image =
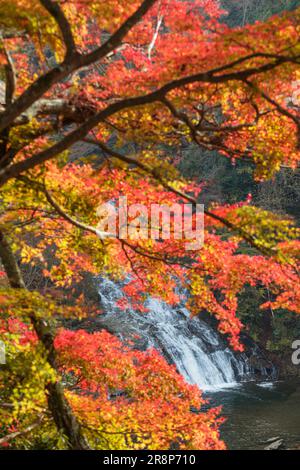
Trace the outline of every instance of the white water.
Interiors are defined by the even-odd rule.
[[[146,301],[146,305],[149,310],[146,314],[137,313],[131,307],[124,313],[116,307],[115,302],[124,295],[121,287],[109,280],[101,278],[99,285],[99,292],[101,299],[101,304],[105,312],[101,320],[107,327],[118,334],[122,339],[128,339],[134,335],[139,335],[147,346],[154,346],[164,354],[168,360],[176,364],[177,369],[186,379],[190,383],[196,384],[204,391],[237,386],[240,381],[249,375],[249,368],[247,364],[247,358],[243,355],[237,356],[231,351],[221,335],[205,322],[198,318],[190,319],[188,310],[182,305],[175,309],[156,299],[150,298]]]
[[[195,383],[203,390],[209,390],[226,386],[233,386],[237,384],[235,370],[240,372],[243,376],[244,370],[244,364],[238,361],[228,347],[221,349],[220,339],[217,333],[204,322],[198,319],[189,319],[189,312],[182,307],[181,311],[183,318],[177,314],[179,313],[156,299],[149,299],[147,303],[150,311],[147,315],[147,321],[153,322],[157,328],[155,336],[176,365],[178,370],[186,379],[190,383]],[[195,331],[191,332],[190,326]],[[155,347],[155,338],[153,342]]]

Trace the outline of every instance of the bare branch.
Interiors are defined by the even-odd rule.
[[[7,443],[12,440],[16,438],[24,435],[29,433],[37,427],[41,425],[42,421],[42,417],[39,418],[39,419],[29,426],[23,430],[17,431],[0,438],[0,445]]]
[[[155,41],[156,42],[163,19],[163,15],[160,14],[161,8],[161,3],[159,3],[158,14],[156,25],[153,36],[148,48],[148,59],[151,60],[151,57],[152,51],[155,45]]]

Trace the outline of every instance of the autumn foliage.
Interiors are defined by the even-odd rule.
[[[74,289],[86,275],[104,274],[119,279],[131,278],[124,288],[138,310],[144,311],[145,296],[151,294],[174,306],[179,300],[176,288],[179,283],[190,292],[186,305],[194,316],[205,310],[217,318],[220,330],[236,350],[243,350],[239,337],[242,325],[237,315],[238,296],[246,285],[259,285],[269,289],[271,300],[260,308],[286,309],[296,313],[300,312],[299,269],[299,231],[293,220],[255,207],[250,198],[230,207],[214,205],[205,209],[205,243],[202,249],[186,252],[184,239],[115,239],[99,237],[96,230],[98,205],[125,195],[129,204],[190,204],[192,209],[201,198],[201,188],[193,181],[184,180],[176,167],[182,147],[194,143],[202,151],[218,151],[219,157],[253,162],[257,181],[272,178],[282,166],[298,168],[300,141],[299,103],[295,89],[300,79],[299,10],[272,17],[267,22],[231,29],[221,20],[225,13],[214,0],[79,1],[24,0],[0,1],[1,50],[0,55],[2,90],[0,124],[0,182],[1,186],[0,253],[4,270],[0,277],[1,289],[0,331],[8,352],[8,363],[0,369],[0,444],[23,447],[50,445],[54,448],[82,447],[71,442],[67,427],[60,427],[48,407],[54,389],[48,384],[65,384],[64,397],[75,417],[76,430],[92,448],[111,449],[173,448],[188,449],[224,449],[219,436],[219,410],[202,411],[203,400],[198,389],[185,383],[182,377],[154,351],[138,352],[104,331],[92,334],[82,330],[72,331],[60,326],[68,318],[92,315],[84,297],[75,298]],[[52,287],[52,294],[24,283],[16,260],[24,266],[38,266],[46,283]],[[66,297],[57,301],[62,289]]]
[[[54,343],[59,355],[60,372],[68,383],[66,395],[74,411],[78,416],[93,448],[106,449],[157,449],[173,447],[179,449],[223,449],[224,445],[219,436],[218,425],[221,421],[218,409],[211,409],[207,412],[202,412],[201,407],[205,403],[197,386],[188,385],[180,375],[154,350],[140,352],[125,346],[115,337],[104,331],[98,333],[90,334],[83,330],[76,331],[60,330]],[[43,409],[46,405],[45,384],[46,380],[56,380],[55,374],[44,364],[38,345],[36,336],[21,322],[9,319],[7,323],[2,322],[1,327],[2,336],[6,342],[10,341],[8,369],[1,372],[1,400],[14,400],[14,412],[4,408],[1,415],[8,430],[24,428],[30,423],[34,416],[40,416],[40,425],[32,434],[31,439],[34,445],[40,446],[43,440],[49,440],[54,448],[64,448],[66,444],[62,436],[58,436],[53,424],[47,415],[43,417]],[[18,375],[24,377],[21,383],[15,380]],[[22,439],[15,442],[22,447]]]

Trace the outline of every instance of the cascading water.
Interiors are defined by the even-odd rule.
[[[222,349],[218,335],[215,331],[204,322],[198,319],[190,319],[188,311],[184,308],[179,311],[174,312],[171,308],[155,299],[151,299],[147,302],[150,313],[147,319],[155,328],[151,335],[152,344],[156,347],[160,347],[172,360],[176,365],[179,372],[191,383],[196,383],[203,390],[226,386],[232,386],[236,381],[236,376],[237,372],[242,375],[246,372],[244,369],[245,364],[235,358],[232,352],[228,348]]]
[[[130,307],[123,311],[116,306],[116,301],[125,296],[122,288],[111,280],[101,278],[99,285],[99,293],[104,314],[98,317],[96,328],[103,327],[116,334],[123,340],[134,340],[137,347],[146,348],[151,346],[161,351],[168,360],[176,365],[177,369],[186,379],[190,383],[196,384],[203,390],[213,390],[225,387],[231,387],[251,376],[251,369],[246,355],[232,352],[220,334],[204,321],[198,318],[190,318],[189,312],[183,305],[173,308],[158,300],[150,297],[146,302],[147,313],[136,312]]]

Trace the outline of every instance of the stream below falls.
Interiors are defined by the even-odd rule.
[[[277,382],[264,382],[258,384],[254,382],[244,383],[234,388],[220,390],[213,393],[206,393],[205,396],[209,401],[209,406],[222,406],[222,416],[226,418],[226,422],[221,426],[221,436],[230,450],[248,450],[263,449],[266,445],[266,440],[277,436],[284,440],[286,448],[294,448],[300,444],[300,381],[279,381]]]

